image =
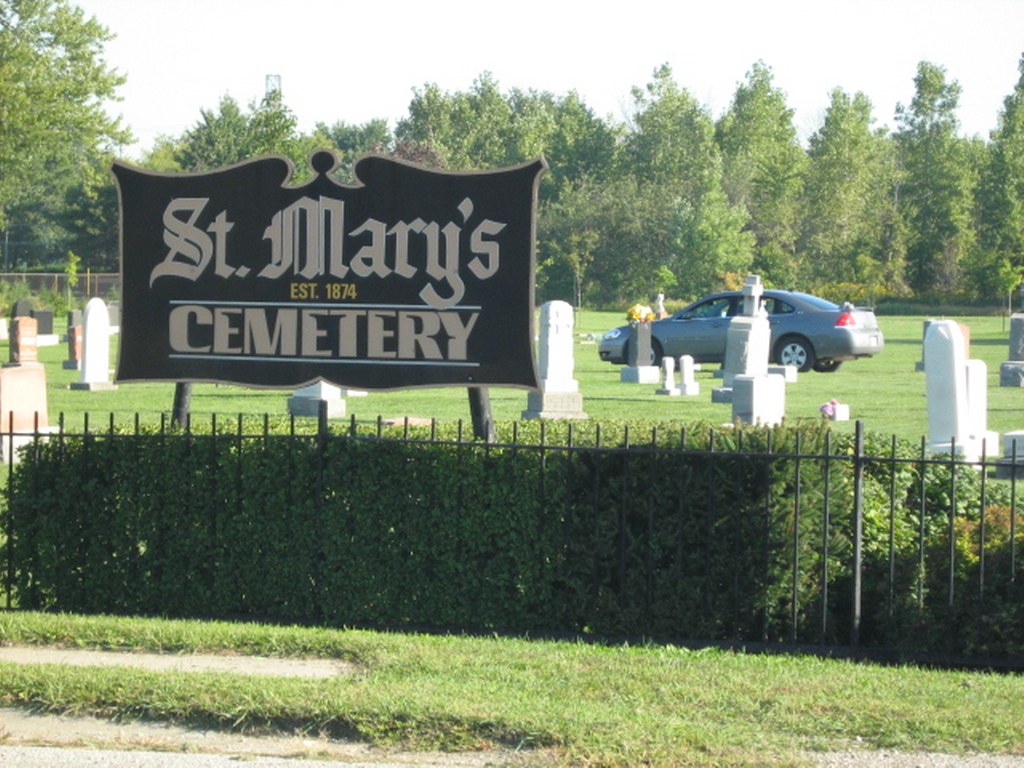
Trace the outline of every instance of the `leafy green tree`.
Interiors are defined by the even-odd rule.
[[[124,78],[109,68],[103,58],[103,45],[112,38],[107,29],[65,0],[9,0],[0,3],[0,202],[0,228],[8,229],[7,220],[14,211],[45,210],[56,212],[65,193],[79,182],[97,157],[130,140],[129,133],[103,110],[102,103],[115,97]],[[30,236],[37,240],[43,235],[36,229]]]
[[[969,142],[958,137],[959,124],[956,115],[962,87],[955,81],[947,82],[945,69],[934,64],[920,62],[915,79],[915,95],[909,107],[898,105],[896,139],[905,176],[900,195],[900,209],[906,223],[908,236],[907,255],[908,281],[916,293],[954,294],[961,290],[963,266],[971,257],[976,244],[976,233],[973,217],[973,198],[978,171]]]
[[[174,173],[183,171],[178,158],[182,151],[180,146],[182,138],[164,135],[160,135],[156,139],[153,146],[145,152],[140,162],[142,166],[148,169],[165,173]]]
[[[360,125],[351,124],[340,121],[329,126],[321,123],[316,126],[316,134],[325,139],[339,158],[338,175],[347,181],[353,179],[353,168],[356,160],[369,153],[387,153],[393,151],[395,147],[394,138],[385,119],[375,119]]]
[[[552,110],[553,123],[543,145],[534,144],[529,147],[535,154],[522,157],[526,161],[539,154],[544,154],[550,168],[542,187],[542,196],[556,198],[563,191],[588,179],[608,182],[616,172],[615,162],[623,131],[620,126],[610,125],[595,115],[575,92],[556,99],[549,94],[531,95]]]
[[[632,172],[639,182],[666,199],[669,219],[664,225],[672,234],[670,247],[664,253],[646,243],[637,243],[637,249],[650,257],[649,271],[668,270],[675,276],[674,285],[685,296],[693,297],[717,286],[726,273],[744,271],[751,265],[753,237],[744,230],[747,220],[745,208],[729,204],[722,187],[722,163],[715,137],[714,124],[706,110],[688,93],[676,85],[667,64],[655,71],[653,79],[645,89],[635,88],[632,128],[624,143],[621,164],[623,175]]]
[[[996,291],[1003,295],[1017,286],[1024,277],[1024,55],[1017,64],[1020,76],[1013,92],[1005,98],[997,128],[991,133],[991,141],[987,147],[988,157],[978,192],[980,215],[979,235],[981,255],[975,273],[974,283],[990,295]],[[986,289],[982,278],[995,279]]]
[[[483,73],[468,92],[445,93],[434,83],[414,91],[414,97],[409,106],[409,116],[398,123],[395,134],[399,142],[414,142],[432,147],[442,159],[445,167],[455,170],[468,170],[501,167],[509,164],[509,128],[512,118],[512,108],[507,98],[501,93],[497,81],[488,73]]]
[[[852,96],[835,88],[822,125],[809,139],[808,164],[802,199],[802,219],[800,245],[803,268],[801,283],[810,286],[841,282],[858,283],[869,287],[873,293],[883,289],[891,293],[900,293],[902,284],[902,254],[892,252],[889,234],[889,214],[894,185],[891,143],[884,131],[873,129],[872,104],[862,92]]]
[[[118,201],[116,189],[110,171],[112,156],[98,157],[83,174],[81,181],[68,191],[57,219],[62,225],[67,234],[66,245],[69,251],[79,254],[89,254],[88,259],[82,258],[80,265],[96,271],[115,272],[119,270],[118,238]]]
[[[296,118],[283,101],[279,91],[271,91],[259,102],[251,103],[247,112],[243,112],[237,102],[230,96],[223,96],[217,110],[201,110],[201,120],[194,126],[185,132],[173,146],[173,157],[182,170],[191,171],[209,170],[260,156],[274,154],[290,158],[296,166],[297,181],[308,174],[307,155],[312,146],[309,138],[298,135]]]
[[[807,157],[799,143],[793,120],[793,111],[787,106],[784,93],[774,86],[770,68],[758,60],[737,89],[729,109],[717,124],[717,135],[724,159],[723,186],[730,203],[746,208],[750,215],[749,227],[756,239],[753,267],[768,284],[790,285],[801,272],[796,245],[800,218],[800,202]]]
[[[538,225],[540,268],[543,281],[539,293],[543,300],[558,298],[572,302],[577,295],[589,306],[626,306],[638,301],[651,302],[658,291],[664,273],[661,268],[671,264],[676,244],[676,200],[665,196],[658,186],[638,183],[635,178],[623,177],[609,181],[585,180],[563,193],[558,200],[541,208]]]

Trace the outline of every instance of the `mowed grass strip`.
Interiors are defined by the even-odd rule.
[[[500,748],[533,750],[538,763],[562,765],[742,766],[807,764],[806,753],[858,746],[907,750],[1024,754],[1024,680],[1021,676],[881,666],[807,657],[767,656],[659,645],[636,647],[520,639],[434,636],[166,620],[0,613],[0,642],[189,653],[206,652],[342,658],[359,664],[359,672],[329,680],[271,679],[221,673],[157,673],[125,668],[71,668],[58,665],[0,665],[0,699],[5,705],[122,718],[144,717],[242,730],[302,730],[358,738],[378,745],[420,749],[466,750]]]

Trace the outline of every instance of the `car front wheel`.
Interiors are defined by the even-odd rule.
[[[816,362],[813,348],[808,340],[799,336],[787,336],[779,341],[776,350],[776,360],[778,364],[796,366],[800,372],[805,372],[811,370]]]
[[[813,370],[817,372],[828,373],[836,372],[842,364],[842,361],[836,360],[820,360],[814,363]]]
[[[660,344],[656,339],[652,339],[651,344],[649,360],[645,363],[641,361],[640,365],[660,366],[663,355],[662,349]],[[627,366],[630,356],[630,342],[627,342],[623,347],[623,361]]]

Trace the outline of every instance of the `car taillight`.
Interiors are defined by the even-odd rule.
[[[856,321],[854,315],[849,312],[842,312],[838,318],[835,324],[836,327],[851,327],[856,325]]]

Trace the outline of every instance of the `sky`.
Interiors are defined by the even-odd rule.
[[[896,104],[909,105],[914,95],[914,78],[920,61],[935,63],[963,88],[958,112],[962,135],[987,137],[1020,76],[1018,65],[1024,50],[1024,0],[633,0],[627,3],[572,3],[556,0],[431,0],[378,2],[339,0],[71,0],[117,36],[105,46],[106,64],[128,78],[110,112],[120,114],[137,139],[124,156],[140,157],[160,135],[177,136],[198,123],[201,109],[216,109],[222,97],[231,95],[244,109],[264,95],[268,75],[280,78],[283,97],[305,133],[321,122],[359,124],[383,117],[393,126],[406,113],[416,90],[432,83],[449,92],[467,91],[484,72],[492,74],[502,92],[518,89],[578,94],[597,116],[623,122],[630,114],[632,88],[647,85],[656,69],[668,63],[676,81],[717,119],[727,110],[737,87],[758,60],[766,64],[794,112],[794,123],[803,141],[820,126],[833,89],[863,93],[872,101],[877,126],[894,129]]]

